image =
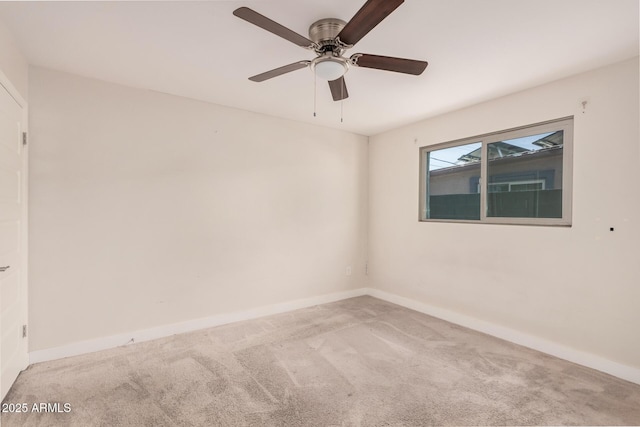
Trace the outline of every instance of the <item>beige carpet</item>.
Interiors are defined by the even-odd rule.
[[[369,297],[361,297],[334,303],[83,356],[33,365],[19,377],[4,403],[56,403],[72,405],[69,413],[2,414],[2,427],[23,425],[56,426],[357,426],[502,425],[640,425],[640,386]]]

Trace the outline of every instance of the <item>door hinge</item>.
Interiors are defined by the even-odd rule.
[[[27,145],[27,134],[28,133],[24,132],[22,134],[22,143],[23,145]]]
[[[22,328],[22,337],[25,338],[27,337],[27,325],[23,325]]]

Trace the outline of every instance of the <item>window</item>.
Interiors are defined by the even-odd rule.
[[[421,148],[420,153],[420,221],[454,221],[541,225],[571,225],[571,182],[573,117]]]

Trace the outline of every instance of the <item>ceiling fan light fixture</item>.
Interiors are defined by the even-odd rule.
[[[343,76],[348,70],[347,62],[343,58],[339,58],[328,56],[316,58],[312,63],[312,69],[317,77],[329,81],[333,81]]]

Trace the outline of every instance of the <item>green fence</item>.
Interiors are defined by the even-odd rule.
[[[555,190],[542,190],[489,193],[487,202],[487,217],[539,218],[562,218],[562,189]],[[461,194],[430,196],[429,201],[430,214],[428,218],[437,219],[480,220],[480,194]]]

